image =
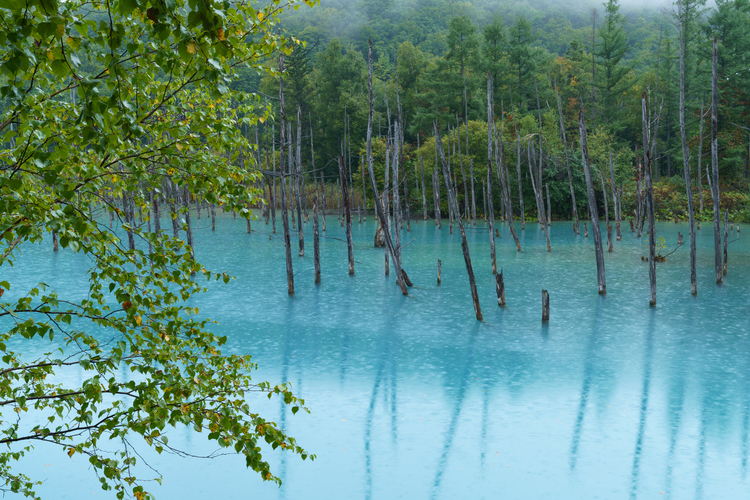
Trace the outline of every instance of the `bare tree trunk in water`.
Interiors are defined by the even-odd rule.
[[[520,207],[522,226],[522,230],[525,230],[525,211],[521,175],[521,150],[520,137],[515,118],[515,110],[513,110],[513,117],[514,129],[516,137],[517,147],[517,174],[519,197]]]
[[[286,184],[284,170],[284,158],[286,142],[286,122],[284,98],[283,87],[284,57],[282,52],[279,57],[280,89],[279,93],[280,97],[280,142],[281,198],[283,233],[285,250],[286,270],[289,295],[294,295],[294,277],[291,251],[291,247],[288,212],[286,198]]]
[[[370,39],[368,54],[368,79],[369,107],[368,124],[366,140],[367,148],[367,156],[368,168],[371,186],[374,196],[374,200],[377,214],[381,224],[385,229],[387,221],[383,208],[378,197],[378,191],[374,175],[372,147],[371,141],[372,137],[372,126],[374,111],[372,80],[373,71],[372,52],[372,43]],[[393,257],[396,270],[396,277],[397,283],[400,287],[403,295],[408,295],[408,291],[405,283],[402,277],[400,262],[396,259],[393,244],[389,233],[386,229],[384,233],[387,250]]]
[[[422,186],[423,210],[423,219],[427,221],[426,193],[426,190],[424,170],[424,166],[423,157],[420,155],[421,180]]]
[[[728,265],[728,240],[729,230],[728,225],[729,227],[728,214],[728,209],[725,209],[724,228],[724,234],[723,257],[723,275],[727,275]]]
[[[435,207],[435,222],[439,229],[443,229],[442,228],[440,205],[440,193],[439,178],[437,172],[437,168],[433,172],[433,195]]]
[[[645,170],[646,194],[646,200],[649,222],[649,276],[650,290],[649,303],[652,307],[656,305],[655,239],[655,228],[652,175],[651,169],[652,165],[649,131],[648,113],[648,109],[646,93],[642,93],[642,109],[643,135]],[[657,128],[654,135],[656,135]]]
[[[698,160],[697,177],[698,175],[698,187],[700,203],[699,208],[700,212],[702,212],[704,208],[704,203],[702,189],[702,163],[703,141],[704,112],[704,107],[702,102],[701,104],[701,110],[699,130],[699,137]]]
[[[348,252],[348,259],[349,275],[355,275],[354,263],[352,230],[351,211],[351,202],[349,196],[347,172],[343,157],[340,157],[339,164],[340,174],[342,186],[343,201],[345,213],[346,225],[347,248]]]
[[[186,184],[184,188],[183,204],[185,211],[187,243],[191,259],[194,260],[195,259],[194,250],[194,245],[190,209],[190,193]],[[195,271],[191,269],[191,275],[195,275]]]
[[[488,129],[488,149],[487,153],[488,159],[487,186],[487,198],[489,233],[492,273],[497,274],[496,252],[495,247],[494,220],[494,213],[492,198],[492,165],[493,125],[494,121],[493,119],[491,95],[492,87],[491,75],[488,70],[487,81],[487,107]]]
[[[273,170],[271,192],[271,207],[272,229],[273,234],[276,234],[276,208],[277,202],[276,173],[276,162],[275,129],[275,123],[272,126],[272,160]]]
[[[720,212],[720,196],[718,162],[718,95],[717,72],[718,45],[717,38],[713,39],[712,86],[712,99],[711,132],[712,136],[711,140],[712,172],[713,177],[712,184],[712,193],[714,220],[715,260],[715,264],[716,284],[723,284],[723,276],[721,247]]]
[[[299,256],[302,257],[305,255],[304,244],[304,230],[302,213],[303,209],[302,202],[302,195],[301,191],[302,187],[302,176],[303,176],[301,160],[301,138],[302,134],[301,113],[301,109],[298,104],[297,117],[296,157],[295,182],[298,227],[299,249]]]
[[[573,215],[575,223],[575,227],[577,234],[580,234],[578,214],[573,183],[572,178],[566,132],[565,128],[564,119],[561,102],[556,83],[555,85],[555,93],[557,101],[559,114],[561,134],[564,143],[566,164],[568,178],[571,197]]]
[[[688,203],[688,210],[690,229],[690,256],[691,278],[691,294],[697,295],[697,264],[695,222],[689,160],[689,153],[685,120],[685,70],[684,66],[685,46],[685,41],[683,35],[683,0],[678,0],[678,18],[680,53],[680,83],[679,114],[681,138],[683,158],[684,178],[686,185],[686,191]]]
[[[458,225],[462,240],[462,248],[468,275],[475,312],[477,320],[482,321],[483,317],[479,301],[475,278],[473,270],[467,241],[463,224],[460,218],[457,218]],[[454,192],[451,185],[448,165],[445,156],[436,123],[435,122],[434,127],[436,143],[443,166],[443,171],[448,193],[449,202],[453,208],[454,213],[458,212],[457,204]]]
[[[583,109],[580,110],[579,117],[579,128],[581,148],[585,178],[587,187],[588,201],[592,225],[592,230],[594,234],[598,288],[599,294],[606,294],[606,283],[601,234],[594,190],[588,154],[586,126]]]
[[[612,194],[614,206],[615,215],[616,233],[616,238],[619,242],[622,238],[621,231],[621,214],[619,208],[619,198],[615,182],[613,157],[613,153],[610,149],[609,161],[610,159],[610,170],[612,189]]]
[[[613,244],[611,239],[612,233],[610,229],[608,207],[608,203],[605,184],[603,174],[601,170],[599,170],[601,182],[604,201],[605,213],[605,227],[607,230],[607,240],[608,252],[613,252]]]
[[[506,305],[505,293],[503,272],[501,268],[501,272],[495,275],[496,279],[496,290],[498,301],[498,306],[502,307]]]
[[[321,171],[321,177],[322,199],[322,231],[326,233],[326,210],[327,206],[326,197],[326,191],[325,178],[323,173]]]
[[[496,127],[493,120],[493,128],[496,128],[495,155],[495,165],[498,172],[498,176],[503,197],[505,198],[506,214],[509,225],[509,229],[516,245],[518,253],[521,251],[521,245],[514,224],[514,220],[512,202],[510,191],[510,182],[509,173],[504,160],[504,144],[502,138],[502,119],[501,117],[500,127]],[[519,189],[520,187],[520,176],[519,178]],[[519,198],[523,197],[519,193]]]
[[[314,268],[315,284],[321,284],[320,252],[319,241],[319,227],[318,204],[317,192],[313,199],[313,233],[314,255]]]

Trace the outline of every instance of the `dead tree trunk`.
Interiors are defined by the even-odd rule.
[[[423,219],[427,221],[426,191],[426,188],[424,170],[424,166],[423,157],[420,155],[419,161],[420,159],[421,179],[422,188],[423,208]]]
[[[294,277],[291,250],[291,245],[288,212],[286,198],[286,185],[284,173],[284,152],[286,144],[286,121],[283,86],[284,56],[282,52],[279,57],[280,88],[279,92],[280,100],[280,144],[281,194],[282,218],[286,263],[286,270],[289,295],[294,295]]]
[[[360,168],[362,175],[362,187],[363,203],[362,203],[364,211],[364,221],[366,222],[367,201],[366,196],[366,190],[364,164],[364,159],[362,155],[360,155]]]
[[[519,198],[521,216],[522,226],[522,230],[525,230],[525,211],[523,193],[522,187],[521,168],[521,150],[520,135],[517,126],[515,118],[515,109],[513,113],[514,133],[515,131],[517,146],[517,175]]]
[[[701,105],[701,113],[699,123],[699,136],[698,159],[698,166],[697,170],[699,198],[699,209],[701,213],[704,208],[704,203],[702,191],[702,163],[703,141],[704,112],[704,107],[702,102]],[[698,226],[700,223],[698,221]]]
[[[441,265],[442,263],[440,259],[438,259],[437,264],[437,285],[441,285]]]
[[[498,306],[502,307],[506,305],[505,293],[503,273],[502,268],[499,274],[495,274],[496,282],[496,290],[498,301]]]
[[[504,145],[502,137],[502,117],[501,119],[500,126],[496,127],[493,120],[493,128],[496,128],[495,155],[495,165],[499,175],[498,176],[503,197],[505,198],[506,216],[509,223],[509,229],[516,245],[518,252],[521,252],[521,245],[514,224],[514,220],[512,203],[510,189],[510,179],[504,159]],[[520,176],[519,178],[519,188],[520,186]],[[521,193],[518,198],[522,198]]]
[[[302,257],[305,255],[304,244],[303,206],[302,199],[302,179],[301,148],[302,127],[301,120],[301,108],[298,104],[297,109],[297,126],[296,149],[296,157],[295,181],[297,213],[299,246],[299,256]]]
[[[372,56],[372,43],[370,39],[368,54],[368,77],[369,109],[367,135],[367,156],[368,168],[371,186],[374,196],[376,211],[382,225],[386,228],[387,220],[383,208],[378,197],[378,191],[374,176],[372,146],[371,144],[372,134],[372,126],[374,111],[373,93],[372,84],[373,67]],[[402,277],[400,263],[395,257],[394,249],[389,232],[385,231],[385,236],[387,251],[393,256],[396,269],[396,276],[397,282],[401,289],[403,295],[408,295],[408,291],[405,283]]]
[[[275,127],[275,123],[272,126],[272,160],[273,170],[271,192],[271,208],[272,230],[273,234],[276,234],[276,208],[277,202],[276,173],[276,156]]]
[[[616,233],[616,237],[619,242],[622,238],[621,229],[621,214],[619,208],[619,197],[617,191],[615,180],[614,171],[613,152],[610,150],[609,158],[612,193],[615,215]]]
[[[712,171],[712,193],[714,220],[715,260],[715,264],[716,284],[723,284],[723,276],[721,247],[720,212],[720,196],[718,162],[718,86],[717,82],[718,74],[717,66],[718,52],[718,45],[717,38],[713,39],[712,86],[712,97],[711,132],[712,136],[711,141]]]
[[[439,178],[437,172],[437,168],[433,172],[433,195],[435,207],[435,222],[439,229],[442,229],[441,213],[440,208],[440,191]]]
[[[728,225],[729,227],[728,214],[728,209],[725,209],[724,228],[724,234],[723,257],[723,275],[727,275],[728,265],[728,240],[729,230]]]
[[[612,235],[611,227],[609,221],[608,204],[605,184],[603,174],[601,170],[599,170],[600,176],[604,201],[605,211],[605,227],[607,230],[607,240],[608,252],[613,252],[613,248]]]
[[[179,238],[179,230],[180,226],[179,221],[179,215],[177,211],[177,206],[179,203],[179,194],[176,186],[171,177],[167,177],[167,184],[169,192],[169,197],[170,215],[172,222],[173,234],[174,238]]]
[[[606,288],[605,271],[600,226],[599,228],[599,222],[593,183],[590,167],[588,152],[586,127],[583,109],[580,110],[579,117],[579,125],[580,139],[584,170],[587,188],[589,210],[591,215],[592,229],[594,234],[598,288],[599,294],[606,294]]]
[[[548,291],[543,289],[542,292],[542,322],[549,322],[549,295]]]
[[[470,173],[469,180],[471,188],[471,211],[473,223],[476,227],[476,208],[475,193],[473,163],[473,158],[470,158]],[[468,129],[467,132],[468,135]]]
[[[327,205],[326,198],[326,191],[325,176],[321,171],[321,177],[322,199],[322,231],[326,233],[326,209]]]
[[[348,180],[345,162],[343,157],[340,157],[339,164],[341,182],[346,223],[346,232],[347,242],[349,275],[354,275],[355,273],[354,265],[353,246],[351,210],[351,202],[349,197]]]
[[[194,245],[190,209],[190,193],[186,184],[183,190],[183,207],[185,211],[186,229],[186,237],[189,254],[191,259],[194,260],[195,259],[194,250]],[[190,274],[195,274],[194,269]]]
[[[320,284],[321,282],[320,250],[319,239],[319,227],[318,204],[318,197],[316,193],[313,199],[313,233],[314,255],[314,268],[315,284]]]
[[[686,185],[686,191],[688,203],[688,212],[690,228],[690,257],[691,279],[691,294],[697,295],[697,259],[695,225],[693,202],[689,161],[689,154],[688,143],[685,119],[685,70],[684,66],[685,48],[685,41],[683,35],[683,0],[678,0],[678,19],[680,54],[679,58],[680,64],[680,81],[679,114],[681,138],[683,158],[684,178]]]
[[[649,276],[650,290],[649,303],[652,307],[656,305],[656,290],[655,247],[655,227],[652,174],[652,163],[649,132],[648,110],[646,93],[642,93],[642,112],[645,173],[646,191],[645,195],[649,221]],[[658,124],[660,113],[656,120]]]
[[[475,312],[477,320],[482,321],[483,319],[477,291],[475,278],[473,270],[467,241],[463,224],[460,218],[457,218],[458,225],[462,240],[462,248],[468,275]],[[454,213],[458,213],[458,209],[454,191],[451,185],[450,176],[448,166],[442,146],[436,122],[434,125],[436,143],[443,166],[443,171],[448,193],[449,202],[453,208]]]
[[[491,266],[493,274],[497,274],[496,252],[495,247],[494,220],[494,212],[492,196],[492,162],[493,128],[493,119],[491,95],[491,75],[488,71],[487,82],[487,106],[488,128],[488,144],[487,157],[488,161],[487,182],[486,186],[487,190],[487,202],[488,212],[489,236],[491,259]]]
[[[560,121],[561,134],[565,149],[565,155],[567,172],[571,197],[572,206],[576,230],[577,234],[580,234],[578,215],[574,189],[571,172],[567,139],[561,102],[557,88],[555,84],[555,93],[557,101]]]

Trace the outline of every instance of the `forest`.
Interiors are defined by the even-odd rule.
[[[747,1],[685,2],[682,26],[685,49],[681,71],[677,5],[622,7],[617,0],[572,6],[545,2],[454,2],[446,0],[415,0],[396,2],[322,2],[319,7],[283,13],[280,28],[306,42],[286,58],[285,91],[291,122],[302,116],[302,162],[307,170],[313,163],[335,182],[343,141],[350,169],[357,174],[362,164],[367,116],[367,43],[373,44],[376,149],[385,152],[385,139],[398,115],[403,117],[403,149],[401,156],[406,183],[412,185],[409,203],[421,210],[418,159],[423,158],[428,179],[434,168],[435,151],[432,124],[436,119],[443,134],[464,137],[463,151],[449,140],[456,162],[475,165],[471,180],[478,191],[487,170],[487,74],[491,76],[494,118],[506,144],[503,154],[508,165],[523,164],[521,190],[526,211],[534,212],[534,193],[526,166],[540,146],[541,180],[550,192],[553,219],[572,219],[573,210],[566,170],[564,131],[570,152],[569,161],[579,212],[586,206],[578,134],[578,111],[585,108],[592,168],[603,171],[608,192],[621,185],[623,212],[632,215],[636,201],[637,167],[642,152],[641,95],[645,92],[656,134],[652,155],[655,207],[657,219],[688,218],[679,115],[680,73],[684,75],[685,123],[690,182],[697,201],[696,218],[710,220],[712,207],[707,169],[710,155],[711,45],[717,37],[719,94],[718,141],[721,204],[735,221],[750,221],[747,194],[748,159],[750,155],[750,33],[750,5]],[[241,70],[233,88],[265,95],[278,114],[278,82],[271,76]],[[517,183],[511,187],[517,217],[521,217]],[[598,203],[603,209],[602,187],[596,184]],[[349,174],[361,191],[362,176]],[[383,156],[375,164],[382,180]],[[610,152],[613,159],[613,175],[609,175]],[[432,197],[428,181],[426,199]],[[461,185],[459,197],[467,195]]]

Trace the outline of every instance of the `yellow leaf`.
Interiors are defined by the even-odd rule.
[[[197,50],[196,47],[195,43],[191,42],[187,44],[187,52],[191,54],[195,54]]]
[[[258,20],[262,22],[264,19],[264,13],[262,11],[258,11],[257,14],[257,16]]]
[[[139,326],[142,324],[142,318],[138,315],[136,315],[134,319],[135,319],[136,324]]]
[[[223,41],[226,40],[225,33],[224,35],[224,30],[221,28],[219,28],[218,31],[218,38]]]
[[[69,448],[67,452],[68,456],[71,457],[72,457],[76,450],[74,449],[76,448]]]
[[[177,143],[176,146],[179,151],[182,151],[183,149],[183,145],[181,143]]]
[[[48,59],[53,60],[55,59],[53,52],[50,49],[49,51],[48,49],[47,54]]]

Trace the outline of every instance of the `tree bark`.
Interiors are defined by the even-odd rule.
[[[477,291],[475,278],[473,270],[467,241],[463,224],[458,217],[457,221],[462,240],[462,249],[467,270],[475,312],[477,320],[482,321],[483,319]],[[454,191],[451,185],[450,176],[447,161],[446,161],[439,132],[435,122],[434,127],[436,143],[443,167],[443,171],[448,193],[449,202],[453,209],[454,213],[458,212],[457,204]]]
[[[279,91],[280,103],[280,150],[281,186],[281,200],[282,214],[283,232],[285,251],[288,292],[289,295],[294,295],[294,277],[291,251],[291,247],[288,212],[286,198],[286,185],[284,171],[284,152],[286,144],[286,121],[283,86],[284,58],[283,53],[279,57],[280,89]]]
[[[728,214],[728,209],[725,209],[724,228],[724,234],[723,257],[723,275],[727,275],[728,265],[728,242],[729,230],[728,225],[729,227]]]
[[[685,58],[686,42],[684,38],[683,7],[683,0],[678,0],[678,19],[680,54],[679,58],[680,72],[680,81],[679,114],[682,150],[684,175],[688,205],[688,212],[690,228],[690,258],[691,280],[691,294],[697,295],[697,254],[696,245],[695,222],[689,160],[689,153],[685,117]]]
[[[488,71],[487,84],[487,106],[488,128],[488,148],[487,155],[488,161],[487,182],[486,186],[487,192],[487,206],[489,230],[489,236],[491,260],[492,275],[497,274],[497,271],[494,225],[494,212],[492,196],[492,165],[493,125],[494,122],[492,114],[491,87],[491,76]]]
[[[606,294],[606,289],[605,270],[602,245],[601,234],[592,177],[590,167],[588,151],[586,126],[583,109],[579,113],[579,126],[580,140],[585,178],[586,180],[589,208],[594,236],[596,260],[598,289],[599,294]]]
[[[620,203],[619,199],[622,195],[617,193],[617,188],[616,188],[614,172],[613,152],[610,150],[609,160],[610,168],[610,172],[612,188],[612,195],[614,206],[615,213],[616,235],[617,241],[620,241],[622,239],[621,228],[621,222]]]
[[[313,233],[314,255],[314,268],[315,284],[320,284],[321,282],[320,250],[319,241],[319,226],[318,203],[318,197],[316,193],[313,199]]]
[[[386,217],[383,208],[378,197],[378,191],[375,180],[373,165],[373,158],[371,141],[372,137],[372,127],[374,108],[372,82],[373,71],[372,52],[372,43],[370,39],[368,54],[368,69],[369,113],[368,117],[367,140],[367,160],[371,186],[374,196],[376,211],[382,225],[386,228]],[[396,268],[396,272],[397,282],[401,289],[403,295],[408,295],[408,290],[402,278],[400,263],[395,257],[394,249],[389,232],[385,230],[385,237],[387,249],[394,258],[394,264]]]
[[[437,172],[437,168],[433,172],[433,195],[435,206],[435,222],[439,229],[442,229],[441,213],[440,208],[440,191],[439,178]]]
[[[718,85],[717,81],[718,75],[717,65],[718,55],[718,45],[717,38],[713,39],[712,84],[712,97],[711,132],[712,136],[711,141],[712,173],[713,177],[712,184],[712,193],[714,220],[715,260],[715,266],[716,284],[723,284],[723,276],[721,247],[720,212],[720,193],[719,182],[718,159]]]
[[[348,181],[346,167],[343,157],[340,157],[339,164],[345,215],[348,258],[348,263],[349,275],[355,275],[353,248],[352,226],[351,209],[351,202],[349,196]]]
[[[549,295],[548,291],[543,289],[542,292],[542,322],[549,322]]]
[[[555,85],[555,93],[559,112],[561,135],[563,140],[565,151],[566,166],[569,183],[575,226],[577,234],[580,234],[578,214],[572,177],[570,165],[569,153],[567,139],[561,102],[556,83]]]
[[[656,272],[655,265],[656,261],[655,256],[655,228],[652,173],[652,161],[651,157],[652,151],[650,147],[649,134],[648,109],[646,93],[643,91],[642,98],[643,143],[644,151],[645,171],[646,193],[646,207],[648,212],[649,224],[649,286],[650,292],[649,299],[649,303],[652,307],[656,305]],[[656,120],[658,124],[661,112]],[[659,127],[657,127],[654,134],[655,137]]]
[[[298,104],[297,109],[297,126],[296,149],[296,158],[295,181],[297,213],[299,246],[299,256],[302,257],[305,255],[304,243],[303,206],[302,182],[303,176],[301,158],[302,119],[301,114],[301,108]]]
[[[502,307],[506,305],[505,293],[503,273],[502,268],[501,271],[495,275],[496,281],[496,290],[498,301],[498,306]]]

